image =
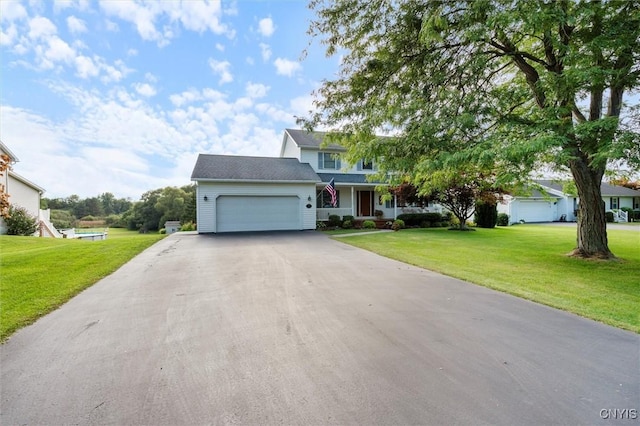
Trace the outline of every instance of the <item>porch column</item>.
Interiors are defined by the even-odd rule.
[[[397,219],[397,196],[394,192],[394,220]]]
[[[352,185],[351,188],[351,203],[352,207],[351,208],[353,217],[356,217],[355,208],[354,188]]]

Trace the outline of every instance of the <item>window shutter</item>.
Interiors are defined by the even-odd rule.
[[[318,152],[318,169],[323,169],[324,167],[323,162],[324,154],[322,152]]]

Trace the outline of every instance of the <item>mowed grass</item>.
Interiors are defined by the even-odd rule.
[[[122,265],[142,251],[165,236],[158,234],[140,234],[136,232],[110,228],[107,240],[101,241],[86,241],[71,239],[60,239],[10,236],[0,236],[0,341],[4,341],[14,332],[20,328],[32,323],[40,317],[52,311],[80,292],[116,270]]]
[[[640,333],[640,231],[608,229],[609,247],[620,260],[614,261],[583,260],[566,256],[575,246],[576,232],[574,227],[534,225],[520,225],[490,229],[478,229],[474,232],[456,232],[443,229],[409,229],[394,233],[384,233],[341,237],[337,240],[401,261],[567,311],[611,325]]]

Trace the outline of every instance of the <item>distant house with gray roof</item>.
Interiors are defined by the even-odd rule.
[[[509,223],[528,222],[575,221],[578,207],[579,199],[576,195],[567,192],[562,181],[546,180],[538,180],[534,182],[537,187],[533,188],[525,194],[507,195],[498,206],[498,212],[509,214]],[[628,214],[620,209],[625,208],[636,210],[640,210],[640,191],[603,182],[601,186],[601,194],[606,211],[614,212],[614,221],[627,221]]]

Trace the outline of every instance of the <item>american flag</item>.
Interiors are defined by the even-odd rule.
[[[331,204],[333,207],[337,207],[337,195],[335,187],[334,179],[332,178],[329,183],[328,183],[324,189],[328,191],[331,196]]]

